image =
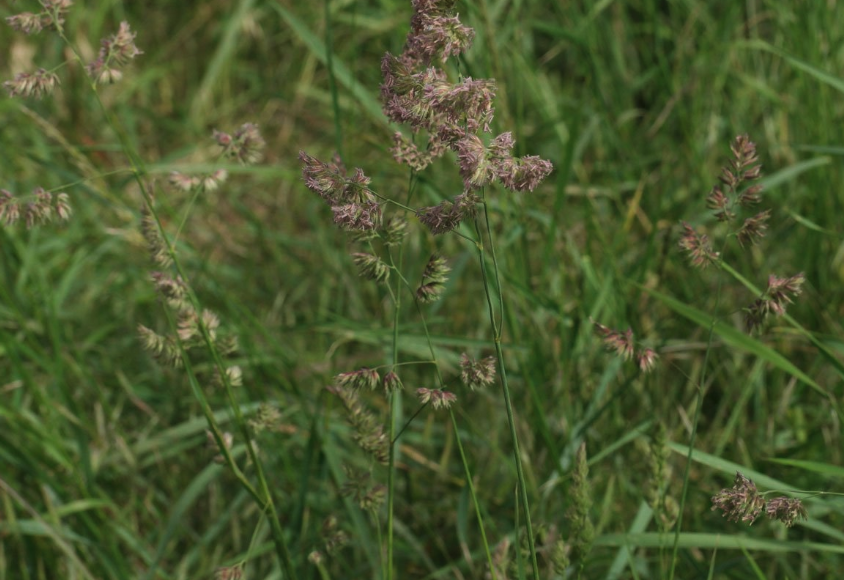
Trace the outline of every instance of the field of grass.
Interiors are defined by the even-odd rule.
[[[452,233],[434,236],[412,213],[387,284],[361,278],[351,255],[369,248],[332,224],[332,210],[303,184],[300,150],[327,162],[336,151],[349,169],[362,168],[377,194],[416,208],[435,205],[464,191],[452,151],[418,174],[395,162],[390,151],[395,126],[380,111],[381,58],[402,52],[412,12],[409,0],[75,2],[61,28],[29,36],[1,24],[0,81],[41,68],[55,71],[62,84],[42,99],[0,96],[0,188],[24,199],[37,187],[68,194],[72,218],[29,228],[22,222],[0,226],[0,580],[105,579],[550,579],[839,578],[844,571],[844,326],[844,11],[832,0],[457,1],[455,11],[476,32],[472,48],[443,67],[450,74],[497,81],[492,135],[512,130],[517,156],[537,155],[554,163],[554,172],[532,192],[512,192],[496,184],[484,188],[475,231],[471,218]],[[755,141],[762,169],[762,203],[733,224],[718,223],[706,200],[741,133]],[[359,448],[341,399],[329,392],[338,375],[366,367],[398,371],[405,389],[361,391],[359,404],[395,443],[388,468]],[[209,308],[220,320],[217,343],[203,324],[188,343],[170,342],[182,366],[173,369],[145,349],[138,325],[173,336],[177,312],[157,292],[150,273],[177,269],[189,284],[188,309]],[[790,527],[761,515],[752,526],[712,510],[712,496],[732,485],[738,470],[762,491],[801,499],[809,517]],[[88,62],[125,20],[140,51],[114,85],[93,86],[75,55]],[[800,273],[806,280],[784,316],[770,316],[760,330],[746,333],[744,310],[762,295],[771,274],[782,278]],[[255,122],[266,142],[261,162],[246,165],[222,158],[212,131],[231,132]],[[649,374],[605,349],[592,321],[633,334],[660,357]],[[460,384],[460,356],[495,357],[497,327],[507,380],[472,392]],[[434,252],[452,267],[438,302],[416,305],[400,277],[415,289]],[[178,256],[176,266],[153,265],[141,221],[154,195],[153,230],[160,226]],[[684,221],[722,252],[714,266],[694,269],[681,246]],[[219,189],[195,195],[171,186],[170,173],[205,174],[222,167],[229,173]],[[764,238],[743,247],[731,236],[745,217],[766,209],[772,210]],[[444,386],[458,397],[450,411],[420,405],[416,391]],[[0,3],[1,17],[41,9],[36,0]],[[242,368],[242,387],[218,377],[225,364]],[[224,358],[221,341],[237,336],[238,350]],[[222,455],[218,444],[230,431],[233,445]],[[384,220],[403,212],[385,203]]]

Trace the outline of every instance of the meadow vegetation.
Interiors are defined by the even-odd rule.
[[[833,578],[844,568],[844,290],[844,132],[844,13],[833,2],[658,0],[584,2],[407,0],[102,2],[20,0],[2,3],[0,118],[0,580],[101,579],[200,579]],[[435,35],[441,25],[453,33],[446,49]]]

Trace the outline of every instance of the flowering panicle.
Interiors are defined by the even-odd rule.
[[[384,282],[389,278],[390,270],[390,266],[388,265],[375,255],[366,253],[352,253],[354,263],[358,266],[360,275],[365,278],[379,282]]]
[[[756,300],[752,305],[745,309],[745,325],[748,332],[758,328],[770,314],[781,316],[785,313],[787,304],[793,303],[792,298],[798,296],[802,291],[802,286],[805,281],[804,275],[800,273],[787,278],[780,278],[772,274],[769,276],[767,289],[764,295]]]
[[[590,319],[594,326],[596,334],[600,337],[607,350],[614,351],[625,360],[629,360],[634,357],[637,364],[642,372],[647,373],[654,369],[659,356],[652,348],[642,348],[636,349],[633,332],[630,328],[623,332],[609,328],[595,321]]]
[[[160,362],[166,366],[177,369],[181,367],[183,363],[180,351],[173,338],[163,336],[143,325],[139,324],[138,331],[143,348],[148,351]]]
[[[142,234],[147,243],[149,253],[153,262],[164,268],[171,266],[173,262],[171,254],[166,241],[162,233],[159,228],[155,218],[145,204],[141,209],[141,228]]]
[[[434,254],[429,260],[423,273],[422,282],[416,292],[416,296],[419,301],[423,303],[429,303],[438,300],[445,288],[445,284],[448,279],[448,274],[451,270],[445,259]]]
[[[337,386],[346,388],[357,389],[367,388],[372,391],[380,384],[381,378],[377,370],[364,367],[356,371],[338,374],[334,377],[334,381]]]
[[[327,553],[332,554],[350,542],[350,538],[346,532],[339,528],[337,518],[333,516],[329,516],[324,521],[321,527],[320,535],[325,545]]]
[[[460,362],[461,372],[461,379],[464,385],[473,391],[489,386],[494,382],[496,373],[496,359],[492,356],[488,356],[478,360],[470,358],[466,353],[462,353]]]
[[[402,163],[407,165],[415,171],[421,171],[431,164],[434,158],[440,155],[444,152],[445,148],[436,136],[429,137],[429,150],[423,151],[419,149],[416,145],[403,136],[402,132],[395,132],[393,137],[394,145],[390,150],[394,158],[398,163]]]
[[[54,216],[64,221],[68,220],[72,213],[68,195],[63,192],[54,195],[38,186],[31,195],[31,201],[25,203],[5,190],[0,190],[0,221],[8,226],[12,226],[22,218],[27,228],[30,229],[37,225],[50,222]]]
[[[347,418],[354,431],[353,439],[362,449],[380,463],[386,465],[389,457],[389,441],[382,428],[371,414],[365,410],[359,401],[356,390],[343,388],[339,386],[328,386],[327,389],[341,400],[347,413]]]
[[[210,192],[215,191],[228,179],[228,172],[223,169],[219,169],[210,173],[196,176],[190,176],[176,171],[172,171],[167,181],[175,188],[181,191],[188,192]]]
[[[39,99],[46,95],[51,94],[56,86],[60,84],[59,78],[55,73],[39,68],[35,73],[18,73],[13,80],[7,81],[3,83],[4,88],[8,91],[10,97],[22,96]]]
[[[693,266],[703,269],[709,265],[717,262],[719,254],[712,249],[708,236],[697,234],[693,228],[686,222],[682,222],[684,233],[680,240],[679,244],[682,249],[686,250]]]
[[[745,521],[752,525],[753,522],[764,509],[769,518],[783,522],[790,528],[798,519],[806,519],[808,516],[805,508],[800,500],[783,497],[776,498],[766,501],[758,491],[754,483],[737,471],[733,487],[729,489],[723,489],[712,497],[712,510],[720,509],[729,521]]]
[[[59,25],[63,24],[65,15],[73,3],[72,0],[41,0],[42,10],[38,13],[34,13],[26,12],[8,17],[6,19],[7,24],[15,30],[29,35],[37,33],[46,28],[55,28]]]
[[[370,180],[360,168],[356,168],[352,176],[348,176],[344,167],[339,162],[325,163],[301,151],[298,157],[303,165],[302,171],[305,184],[312,191],[316,193],[330,205],[333,211],[335,224],[346,230],[360,232],[370,231],[380,227],[382,218],[382,208],[368,187]]]
[[[259,405],[258,410],[255,416],[249,420],[249,424],[254,433],[260,433],[261,431],[268,430],[272,431],[277,429],[281,420],[281,414],[276,406],[264,402]]]
[[[180,277],[174,278],[165,273],[159,272],[151,272],[150,276],[153,282],[156,292],[164,299],[168,306],[179,313],[191,312],[193,308],[189,300],[187,286]]]
[[[354,203],[342,205],[336,205],[331,208],[334,215],[334,223],[345,230],[352,231],[367,231],[376,229],[381,224],[382,212],[381,207],[376,201],[367,201],[362,203]]]
[[[494,139],[487,150],[477,133],[490,133],[494,111],[493,102],[496,90],[495,80],[466,77],[451,83],[444,70],[430,65],[435,60],[445,60],[468,49],[474,36],[472,29],[461,25],[457,16],[451,13],[455,3],[430,0],[415,2],[410,31],[403,53],[397,57],[387,52],[381,62],[382,77],[381,96],[384,114],[392,121],[409,125],[414,132],[428,131],[428,149],[423,151],[399,133],[395,134],[392,152],[396,160],[420,172],[449,148],[458,154],[460,170],[466,189],[480,188],[497,179],[507,188],[516,191],[533,191],[552,170],[551,163],[533,155],[515,159],[511,153],[513,139],[509,133]]]
[[[233,365],[225,367],[225,380],[219,369],[215,367],[213,371],[213,385],[219,388],[225,388],[226,381],[232,387],[241,387],[243,383],[243,373],[241,367],[237,365]]]
[[[417,209],[417,217],[435,235],[449,232],[457,228],[464,219],[473,218],[477,213],[476,204],[481,201],[477,195],[470,192],[466,192],[455,197],[453,201],[444,201],[436,206]]]
[[[101,41],[101,46],[97,59],[90,63],[86,67],[89,74],[97,84],[110,84],[122,80],[122,71],[118,68],[124,66],[135,57],[143,53],[138,49],[134,42],[136,33],[131,31],[128,22],[122,21],[117,33]]]
[[[758,162],[755,143],[749,140],[748,135],[744,134],[736,137],[730,147],[734,157],[727,166],[723,167],[719,178],[722,183],[735,192],[743,182],[758,179],[761,175],[761,166]],[[746,199],[744,203],[756,203]]]
[[[741,246],[749,244],[755,244],[764,236],[767,229],[767,223],[771,214],[771,210],[769,209],[761,212],[752,217],[746,219],[737,233],[737,238]]]
[[[419,388],[416,392],[418,398],[421,403],[426,404],[430,403],[434,409],[449,408],[457,399],[456,395],[450,392],[438,389]]]
[[[571,522],[570,542],[572,549],[571,559],[583,566],[586,558],[590,551],[594,540],[594,527],[590,518],[590,510],[592,503],[590,485],[588,479],[588,466],[585,442],[578,449],[574,463],[570,488],[571,498],[571,504],[566,513],[566,518]]]
[[[235,131],[233,135],[215,130],[212,135],[222,149],[223,156],[236,161],[243,165],[251,165],[261,160],[265,143],[256,124],[252,123],[244,123]]]
[[[177,323],[177,333],[181,341],[187,343],[202,340],[202,331],[201,326],[204,327],[212,343],[215,342],[219,325],[219,318],[212,312],[208,310],[203,310],[200,316],[195,311],[191,310],[181,314]]]
[[[386,499],[387,491],[386,487],[380,484],[371,484],[371,474],[362,472],[346,467],[345,470],[348,479],[343,485],[341,491],[342,496],[351,497],[357,502],[360,508],[366,511],[377,511],[383,504]]]
[[[808,519],[808,512],[799,499],[783,497],[778,497],[768,501],[765,510],[768,517],[783,523],[788,527],[792,527],[797,520],[804,519]]]
[[[403,384],[400,378],[396,373],[391,371],[385,375],[382,382],[386,393],[389,394],[403,389]]]

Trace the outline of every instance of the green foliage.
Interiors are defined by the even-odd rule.
[[[200,387],[221,430],[235,432],[230,452],[249,479],[255,472],[210,356],[197,361],[193,386],[184,368],[160,367],[141,345],[138,324],[169,338],[168,318],[153,289],[147,245],[140,233],[143,196],[129,169],[121,139],[133,147],[160,188],[155,203],[197,297],[241,343],[228,360],[243,374],[235,399],[252,429],[295,566],[303,579],[317,576],[308,554],[322,552],[318,573],[331,578],[378,578],[382,567],[380,530],[355,498],[341,493],[347,463],[366,469],[337,400],[323,389],[340,372],[392,363],[393,331],[382,284],[364,283],[327,206],[302,185],[298,151],[326,160],[340,147],[348,168],[363,167],[380,192],[405,192],[409,173],[388,154],[393,130],[379,110],[380,59],[385,51],[400,52],[410,17],[410,2],[205,2],[78,2],[67,15],[68,36],[90,58],[123,19],[131,23],[140,50],[118,84],[98,90],[125,135],[106,123],[84,71],[73,62],[56,70],[62,84],[43,100],[0,98],[0,188],[26,196],[38,187],[67,193],[74,213],[67,222],[0,230],[0,579],[83,578],[211,578],[217,568],[245,563],[244,578],[279,577],[269,520],[208,443]],[[713,566],[721,577],[828,577],[844,567],[844,503],[819,496],[806,501],[810,519],[791,528],[762,520],[749,529],[712,513],[709,498],[741,472],[762,489],[841,489],[842,428],[832,402],[842,403],[844,264],[842,153],[844,12],[830,3],[634,0],[627,2],[482,2],[456,4],[477,37],[464,62],[467,76],[498,80],[494,132],[513,130],[517,155],[539,155],[555,163],[555,172],[534,193],[490,190],[488,205],[503,289],[503,346],[534,521],[569,539],[570,486],[581,443],[589,448],[587,522],[595,528],[582,578],[667,578],[674,530],[652,518],[648,488],[679,498],[687,456],[692,459],[678,542],[677,579],[703,575]],[[443,412],[422,414],[409,424],[396,451],[395,548],[396,578],[485,577],[485,558],[460,457],[465,452],[494,558],[520,541],[512,444],[500,388],[459,397],[451,423]],[[425,311],[431,349],[413,301],[403,300],[397,354],[407,360],[436,358],[448,384],[460,383],[460,353],[492,354],[476,248],[455,236],[435,238],[410,215],[404,264],[416,285],[431,254],[445,255],[452,270]],[[763,250],[726,250],[732,272],[692,271],[677,244],[682,219],[705,231],[717,227],[705,200],[735,135],[748,132],[757,145],[764,173],[762,199],[773,211]],[[739,273],[805,274],[804,294],[761,337],[744,334],[741,307],[754,299]],[[66,47],[53,33],[25,36],[0,24],[0,77],[67,61]],[[627,329],[660,350],[660,366],[649,376],[615,363],[591,332],[590,318]],[[267,141],[260,165],[216,164],[212,130],[231,131],[251,121]],[[419,173],[417,199],[430,207],[461,192],[461,177],[447,162]],[[196,193],[168,186],[171,171],[208,175],[222,167],[229,172],[225,185]],[[647,438],[658,421],[666,426],[659,483],[652,480]],[[399,367],[406,389],[437,388],[429,367]],[[705,373],[706,390],[693,452],[687,447],[700,377]],[[38,7],[22,0],[0,5],[2,17]],[[415,403],[405,396],[398,427],[410,419]],[[719,315],[706,364],[704,354],[713,313]],[[368,410],[382,420],[389,411],[383,399]],[[549,545],[539,561],[566,560]],[[719,310],[714,311],[719,277],[724,277]],[[379,260],[376,279],[393,273]],[[515,553],[513,571],[529,561]]]

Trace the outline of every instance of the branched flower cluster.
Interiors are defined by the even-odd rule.
[[[44,224],[56,217],[63,221],[67,221],[73,212],[69,204],[69,196],[63,192],[54,195],[39,187],[32,192],[30,201],[23,201],[5,190],[0,190],[0,222],[7,226],[12,226],[22,219],[28,230],[39,224]]]
[[[712,188],[707,198],[707,206],[714,211],[717,221],[728,222],[736,218],[738,209],[759,205],[762,186],[755,182],[761,178],[761,170],[755,144],[745,135],[738,135],[730,145],[733,156],[721,170],[719,177],[720,183]],[[792,303],[792,298],[800,294],[805,279],[802,273],[786,278],[780,278],[772,274],[768,277],[768,287],[765,293],[744,309],[745,315],[745,326],[748,332],[759,328],[770,314],[782,316],[788,303]],[[683,233],[678,244],[687,254],[692,265],[702,269],[712,264],[718,264],[721,257],[713,248],[707,235],[697,233],[689,224],[682,222]],[[742,248],[758,243],[765,235],[771,215],[771,209],[766,209],[746,218],[734,235]]]
[[[183,354],[205,344],[206,339],[212,343],[221,356],[229,356],[237,351],[237,336],[218,333],[220,322],[216,314],[206,309],[198,313],[190,299],[188,286],[180,277],[171,275],[166,272],[156,271],[151,273],[151,279],[158,296],[175,313],[177,329],[175,335],[162,335],[142,324],[138,324],[138,331],[143,347],[164,365],[173,368],[180,368],[183,364]],[[142,216],[142,231],[147,243],[151,259],[158,265],[166,268],[173,262],[164,240],[163,236],[150,212],[145,207]],[[215,369],[215,374],[211,382],[217,386],[230,385],[239,387],[242,383],[242,372],[239,366],[230,366],[225,369],[225,377]]]
[[[358,390],[363,389],[374,390],[381,382],[381,378],[377,370],[364,367],[356,371],[341,373],[334,377],[334,381],[337,386]]]
[[[347,497],[352,497],[362,510],[373,512],[377,512],[386,500],[387,490],[384,485],[371,483],[371,476],[369,473],[357,471],[347,467],[345,470],[348,480],[342,485],[341,494]]]
[[[462,353],[460,362],[461,372],[461,379],[464,385],[473,391],[489,386],[494,382],[496,374],[496,361],[494,356],[488,356],[478,360],[470,358],[466,353]]]
[[[641,371],[646,373],[651,371],[656,365],[658,355],[652,348],[636,348],[636,346],[632,329],[629,328],[624,332],[612,329],[592,320],[593,325],[596,333],[601,339],[607,350],[614,352],[625,360],[635,359]]]
[[[429,259],[422,276],[422,282],[416,292],[416,298],[423,303],[437,302],[445,288],[445,284],[448,279],[448,275],[451,270],[444,258],[440,256],[434,255]]]
[[[787,304],[793,303],[792,298],[802,293],[802,286],[805,281],[804,274],[800,273],[787,278],[779,278],[773,274],[769,276],[767,289],[764,295],[753,302],[750,306],[745,309],[745,325],[748,332],[760,327],[769,315],[781,316],[785,313]]]
[[[36,13],[26,12],[8,17],[6,18],[6,22],[15,30],[30,35],[35,34],[45,29],[52,29],[59,25],[63,24],[65,15],[73,3],[72,0],[41,0],[42,11]]]
[[[331,163],[325,163],[301,151],[298,157],[303,165],[303,178],[307,187],[318,195],[330,205],[334,214],[334,222],[344,230],[356,231],[366,231],[375,229],[380,225],[382,215],[380,206],[368,187],[370,180],[359,167],[352,176],[348,176],[342,162],[338,159]]]
[[[427,404],[430,403],[434,409],[449,408],[457,399],[456,395],[448,391],[437,389],[420,388],[416,390],[417,399],[423,404]]]
[[[470,47],[474,34],[470,28],[461,25],[457,16],[452,14],[454,1],[414,0],[411,27],[402,54],[397,56],[387,53],[381,61],[383,80],[381,91],[384,114],[395,123],[408,124],[413,132],[427,131],[428,142],[424,151],[400,133],[395,134],[392,152],[396,160],[420,171],[448,150],[455,151],[466,192],[481,188],[497,180],[507,188],[516,191],[533,191],[552,170],[552,164],[535,156],[513,157],[512,150],[515,142],[511,133],[502,133],[485,145],[479,133],[490,133],[494,110],[495,84],[493,80],[464,78],[452,83],[444,70],[432,64],[437,60],[444,62],[448,57],[459,55]],[[416,216],[436,234],[452,231],[464,219],[472,215],[474,205],[479,199],[464,195],[458,199],[418,211]]]
[[[326,388],[340,399],[346,411],[347,419],[354,431],[353,438],[363,451],[367,453],[380,463],[386,465],[389,458],[389,441],[382,427],[372,415],[361,404],[356,390],[347,388],[340,385],[331,385]]]
[[[765,501],[763,495],[759,493],[754,483],[737,471],[733,487],[728,489],[723,489],[712,497],[712,511],[720,509],[729,521],[745,521],[752,525],[754,521],[763,510],[769,518],[783,522],[787,527],[791,527],[798,519],[808,519],[807,511],[799,499],[780,497]]]
[[[222,149],[223,156],[236,161],[244,165],[248,165],[256,163],[262,159],[265,142],[259,131],[258,126],[253,123],[245,123],[238,128],[233,135],[215,130],[212,135]]]
[[[86,66],[87,71],[97,84],[110,84],[120,81],[123,75],[121,69],[137,56],[143,54],[134,43],[136,33],[131,31],[128,22],[122,21],[116,34],[101,40],[101,46],[97,58]]]

